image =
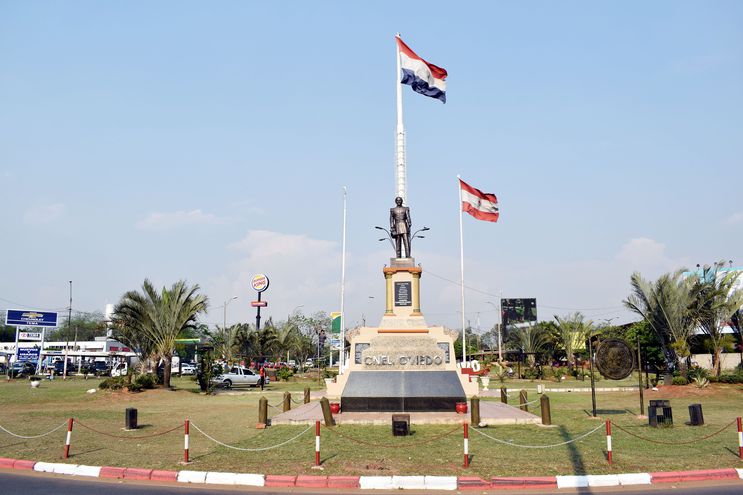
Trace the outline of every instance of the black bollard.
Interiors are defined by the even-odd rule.
[[[125,413],[125,430],[132,430],[137,429],[138,425],[137,418],[137,408],[126,408]]]

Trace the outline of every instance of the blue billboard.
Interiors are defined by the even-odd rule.
[[[8,309],[6,315],[6,325],[11,326],[32,326],[53,327],[57,327],[58,316],[58,312],[49,312],[30,310],[16,310]]]
[[[40,349],[35,347],[19,347],[18,350],[18,361],[25,361],[38,362],[40,355]]]

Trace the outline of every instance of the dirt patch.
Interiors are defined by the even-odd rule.
[[[713,385],[703,388],[699,388],[694,385],[679,386],[675,385],[664,386],[658,386],[658,391],[645,390],[645,399],[660,399],[683,398],[703,398],[717,396],[723,391],[731,393],[736,392],[735,387],[730,387],[722,385]]]

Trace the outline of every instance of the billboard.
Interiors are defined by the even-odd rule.
[[[17,359],[19,361],[25,361],[38,362],[40,354],[40,349],[36,347],[20,347],[17,351],[18,356]]]
[[[537,306],[535,298],[521,298],[517,299],[501,299],[501,312],[503,328],[524,326],[533,323],[537,321]]]
[[[57,327],[58,314],[55,312],[49,312],[30,310],[16,310],[8,309],[6,315],[6,325],[19,327],[24,326],[32,326]]]

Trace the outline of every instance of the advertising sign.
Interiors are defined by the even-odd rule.
[[[257,274],[253,276],[251,282],[251,286],[254,290],[258,292],[262,292],[268,289],[269,285],[269,280],[267,276],[263,274]]]
[[[8,309],[6,315],[6,325],[19,327],[20,326],[32,326],[57,327],[58,315],[56,312],[49,312],[30,310],[16,310]]]
[[[40,352],[40,348],[30,347],[19,347],[18,350],[18,361],[29,361],[36,362],[39,360]]]
[[[19,340],[24,340],[41,341],[42,339],[42,332],[19,332],[18,336]]]
[[[330,312],[331,324],[331,332],[334,334],[339,334],[341,330],[341,312]]]
[[[506,328],[510,326],[523,326],[537,321],[537,306],[535,298],[528,298],[524,299],[501,299],[501,312],[503,327]]]

